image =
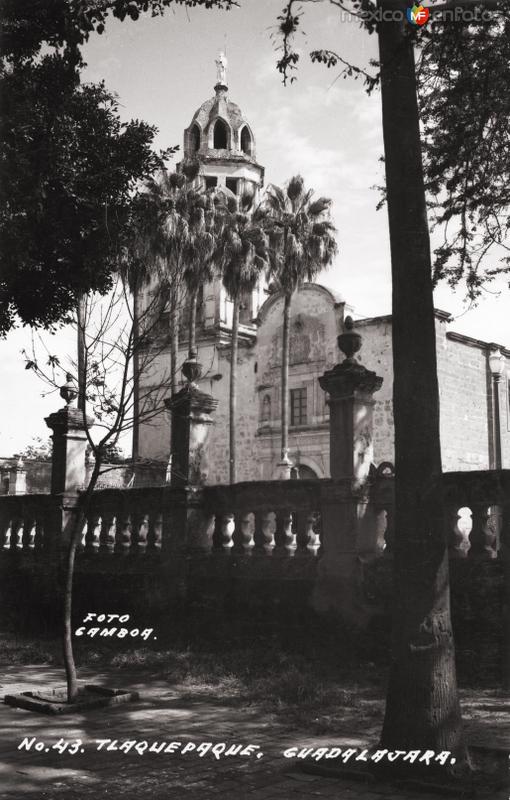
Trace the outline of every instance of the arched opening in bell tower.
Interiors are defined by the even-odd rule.
[[[197,124],[194,124],[191,131],[191,135],[190,139],[191,143],[191,148],[193,152],[197,152],[200,148],[200,141],[201,137],[200,134],[200,130]]]
[[[215,123],[214,129],[213,144],[214,149],[228,149],[228,130],[226,125],[224,121],[218,118]]]
[[[249,129],[245,125],[241,131],[240,144],[241,142],[241,150],[246,154],[251,156],[253,153],[253,144],[251,135]]]

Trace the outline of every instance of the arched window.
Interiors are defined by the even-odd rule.
[[[201,140],[200,131],[198,125],[194,124],[191,131],[191,148],[193,152],[197,152],[200,148],[200,138]]]
[[[245,125],[241,131],[241,140],[240,138],[241,146],[241,150],[245,153],[251,156],[252,154],[252,139],[248,129]]]
[[[227,149],[228,145],[228,130],[224,120],[218,119],[215,124],[214,129],[213,145],[214,149]]]

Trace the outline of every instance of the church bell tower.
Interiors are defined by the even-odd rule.
[[[251,127],[238,105],[228,98],[227,59],[222,51],[216,60],[216,82],[214,88],[214,96],[205,101],[194,114],[189,127],[184,130],[184,161],[198,161],[200,168],[198,179],[203,189],[226,190],[239,197],[247,193],[253,195],[254,203],[258,202],[264,179],[264,169],[256,160],[255,138]],[[200,340],[215,338],[221,343],[228,343],[232,320],[232,305],[222,285],[218,278],[203,288],[197,323],[197,341],[200,348]],[[243,298],[240,314],[240,342],[255,338],[254,320],[265,297],[261,285],[249,296]],[[177,168],[182,168],[182,161]]]

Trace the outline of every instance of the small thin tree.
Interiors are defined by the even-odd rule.
[[[141,371],[149,371],[165,345],[157,345],[158,337],[153,334],[158,322],[158,297],[150,302],[139,315],[135,323],[127,286],[119,276],[111,293],[105,298],[85,296],[83,303],[87,326],[83,332],[83,372],[85,392],[82,413],[82,423],[93,459],[93,469],[83,490],[78,495],[74,520],[71,528],[63,578],[63,645],[68,702],[72,702],[78,694],[77,675],[72,643],[72,602],[75,559],[99,476],[105,471],[105,458],[109,449],[116,446],[121,436],[142,423],[147,424],[159,414],[170,385],[170,375],[166,374],[144,392],[134,385],[132,365],[136,355]],[[67,367],[56,355],[50,355],[44,365],[39,361],[35,352],[28,355],[25,351],[25,367],[31,369],[51,387],[58,388],[62,381],[61,374],[65,373],[68,389],[78,388],[76,359],[70,359]]]
[[[288,384],[290,347],[290,319],[292,299],[298,288],[306,281],[312,281],[322,269],[330,265],[337,251],[335,235],[336,230],[329,217],[330,199],[323,197],[313,200],[313,190],[306,190],[302,176],[295,175],[284,189],[270,184],[264,201],[268,211],[268,225],[270,248],[270,274],[279,290],[283,293],[284,300],[282,343],[281,402],[281,465],[289,465],[288,447],[289,409]]]

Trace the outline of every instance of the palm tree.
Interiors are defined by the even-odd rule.
[[[185,212],[188,177],[182,173],[162,171],[156,179],[150,179],[145,186],[154,206],[155,226],[151,238],[151,260],[156,266],[156,272],[168,294],[170,309],[169,319],[170,337],[170,357],[171,393],[175,394],[177,389],[179,332],[179,307],[181,284],[186,253],[188,248],[189,226],[187,215]]]
[[[119,257],[119,272],[121,279],[133,298],[132,318],[133,324],[133,419],[132,460],[136,460],[139,454],[139,424],[140,363],[139,341],[142,334],[140,330],[140,293],[143,287],[148,285],[155,272],[160,273],[160,261],[155,249],[154,242],[158,235],[158,214],[159,208],[150,192],[146,191],[137,194],[131,202],[129,231]]]
[[[288,408],[289,340],[291,304],[294,293],[306,281],[312,281],[322,269],[330,265],[337,251],[335,236],[336,230],[329,218],[331,200],[324,197],[313,200],[313,190],[305,190],[304,181],[300,175],[295,175],[288,183],[284,190],[274,185],[268,187],[265,202],[269,216],[269,234],[271,263],[270,274],[276,286],[284,295],[281,396],[282,417],[281,440],[281,464],[286,467],[290,465],[288,454]]]
[[[250,194],[244,194],[239,201],[234,197],[228,197],[226,207],[222,219],[217,250],[217,260],[222,277],[223,284],[233,304],[229,412],[229,475],[231,484],[236,483],[236,415],[237,393],[237,369],[240,301],[244,293],[252,292],[268,264],[267,238],[262,225],[264,215],[261,209],[253,209],[254,197]]]
[[[184,263],[182,276],[189,296],[189,358],[195,358],[197,353],[196,346],[196,330],[198,294],[201,287],[212,280],[214,276],[214,264],[215,240],[214,223],[215,219],[213,198],[211,194],[204,194],[192,188],[180,196],[180,212],[188,219],[188,234],[184,256]]]

